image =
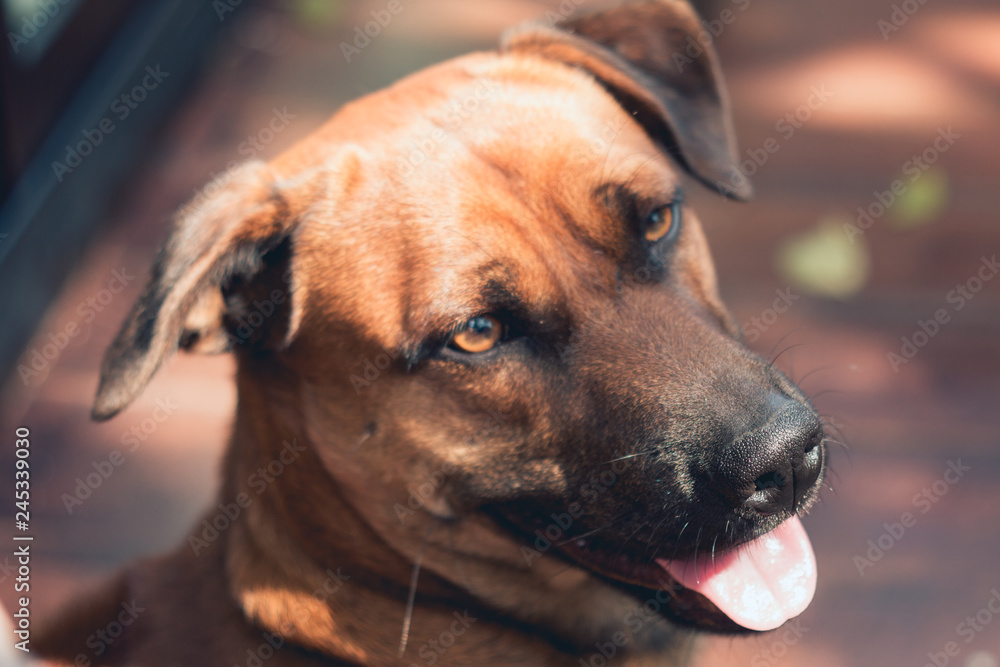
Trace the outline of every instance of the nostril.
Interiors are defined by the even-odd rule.
[[[823,434],[821,430],[818,430],[809,440],[806,444],[804,451],[805,454],[808,454],[817,448],[822,442],[823,438]]]
[[[823,453],[823,430],[820,422],[807,407],[789,399],[779,400],[775,399],[765,423],[735,439],[720,452],[715,464],[717,487],[737,507],[744,508],[758,514],[767,515],[796,510],[814,487],[822,469]]]
[[[775,488],[781,488],[785,486],[786,482],[785,476],[778,471],[771,471],[761,475],[754,480],[755,491],[760,491]]]

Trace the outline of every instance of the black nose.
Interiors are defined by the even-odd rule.
[[[722,491],[739,507],[751,510],[759,514],[769,515],[784,511],[795,512],[803,500],[817,482],[822,468],[822,426],[813,411],[794,400],[773,394],[768,398],[769,416],[764,425],[740,437],[720,453],[716,465],[717,479]]]

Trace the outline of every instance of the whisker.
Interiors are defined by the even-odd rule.
[[[833,422],[831,418],[820,415],[820,422],[824,429],[824,437],[829,439],[831,432],[838,437],[835,439],[831,438],[835,442],[840,445],[850,454],[851,449],[849,443],[849,439],[841,427]]]
[[[562,546],[593,535],[610,527],[625,516],[624,512],[604,525],[581,534],[570,537],[563,541],[555,544],[555,546]]]
[[[822,366],[815,368],[808,372],[796,381],[796,384],[800,385],[805,382],[806,379],[815,374],[820,372],[824,372],[831,369],[837,368],[840,364],[827,364],[829,365]]]
[[[680,539],[684,532],[690,524],[690,522],[685,522],[674,541],[674,548],[670,560],[676,560],[677,552],[680,546]]]
[[[605,465],[624,460],[632,458],[646,455],[659,452],[660,450],[657,448],[622,456],[599,464],[597,465]]]
[[[844,433],[842,425],[836,423],[835,418],[829,415],[821,414],[819,415],[822,425],[826,428],[832,430],[846,441],[848,439]]]
[[[818,392],[808,397],[811,402],[815,401],[818,397],[829,394],[844,394],[845,392],[841,390],[835,389],[826,389]]]
[[[774,353],[778,348],[788,337],[801,330],[801,328],[797,328],[789,331],[785,334],[776,342],[767,356],[769,360],[767,365],[768,370],[772,367],[776,357],[773,357]]]
[[[697,566],[698,550],[700,543],[700,537],[704,526],[700,526],[696,535],[694,555],[690,562],[694,565],[695,569],[695,573],[696,579],[700,578],[697,571]]]
[[[653,543],[653,537],[658,529],[667,521],[668,517],[664,517],[654,526],[647,541],[646,548],[643,553],[642,559],[645,560],[648,553],[650,547]],[[651,558],[647,563],[652,561]]]
[[[425,550],[435,523],[432,519],[428,524],[422,544],[414,563],[414,567],[411,576],[410,585],[405,612],[398,653],[398,657],[402,658],[407,647],[419,575]]]
[[[824,435],[822,442],[822,444],[831,443],[840,446],[848,455],[850,458],[851,451],[849,447],[844,443],[836,439],[829,435]]]
[[[784,354],[788,352],[797,348],[804,347],[804,343],[798,343],[789,346],[785,348],[774,357],[768,364],[768,368],[773,368],[776,361]]]
[[[836,470],[832,467],[828,466],[827,469],[828,474],[833,476],[837,479],[835,480],[838,484],[842,481],[839,475]]]

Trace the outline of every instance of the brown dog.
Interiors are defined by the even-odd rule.
[[[677,664],[689,650],[687,627],[730,633],[775,627],[807,605],[815,582],[814,560],[797,516],[814,498],[825,458],[820,422],[799,391],[773,367],[744,347],[716,292],[712,263],[695,215],[683,205],[676,164],[724,195],[745,199],[750,189],[735,167],[734,139],[721,77],[711,48],[689,55],[701,29],[693,10],[678,0],[652,0],[509,34],[499,52],[474,54],[436,66],[346,107],[312,137],[268,164],[252,162],[182,212],[144,293],[107,354],[93,416],[107,420],[128,405],[176,348],[236,353],[239,403],[219,501],[176,554],[128,568],[110,587],[66,612],[38,642],[45,653],[76,664],[179,665],[598,665],[614,654],[624,664]],[[120,635],[109,644],[93,634],[118,621]]]

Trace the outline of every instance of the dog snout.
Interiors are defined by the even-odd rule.
[[[764,516],[785,512],[793,513],[797,511],[818,481],[823,463],[822,444],[823,432],[821,423],[813,411],[798,401],[772,393],[767,399],[768,406],[767,419],[763,425],[737,438],[721,452],[716,463],[717,478],[723,492],[734,504],[737,509]]]

